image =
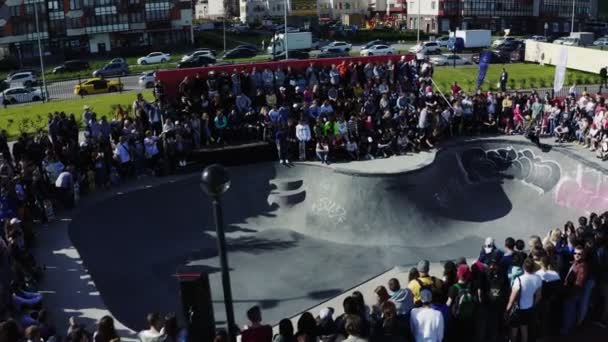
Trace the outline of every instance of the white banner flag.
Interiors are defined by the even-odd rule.
[[[567,47],[563,46],[560,49],[555,68],[554,85],[554,92],[557,92],[561,90],[564,84],[566,74],[566,70],[568,55],[568,51]]]

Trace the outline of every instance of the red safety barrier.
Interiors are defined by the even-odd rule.
[[[262,71],[267,67],[274,71],[277,67],[286,68],[289,66],[294,70],[299,71],[306,69],[312,63],[318,66],[331,66],[333,63],[337,65],[343,62],[350,63],[364,62],[362,63],[375,62],[385,63],[389,61],[398,62],[403,55],[407,61],[415,59],[415,54],[406,54],[402,55],[374,56],[358,57],[328,58],[266,62],[260,62],[228,65],[204,67],[166,70],[160,70],[156,72],[156,80],[159,80],[164,84],[166,97],[173,98],[177,95],[178,86],[186,76],[190,76],[194,77],[197,73],[205,78],[211,70],[216,73],[227,72],[231,73],[235,68],[239,73],[243,70],[251,71],[254,67],[258,70]]]

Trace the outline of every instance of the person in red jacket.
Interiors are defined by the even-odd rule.
[[[262,324],[262,318],[261,311],[259,306],[254,306],[247,311],[247,315],[250,325],[245,327],[245,328],[241,335],[241,342],[272,342],[272,327],[269,325]]]

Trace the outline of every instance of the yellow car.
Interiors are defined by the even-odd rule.
[[[120,82],[116,80],[111,80],[99,78],[92,78],[74,86],[74,94],[84,96],[84,95],[104,93],[115,92],[122,90],[124,85]]]

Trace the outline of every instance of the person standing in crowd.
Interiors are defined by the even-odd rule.
[[[444,338],[444,318],[440,312],[431,308],[433,293],[428,289],[424,289],[419,293],[420,299],[421,307],[412,309],[410,319],[410,328],[416,342],[441,342]]]
[[[311,132],[310,127],[306,119],[302,118],[296,127],[296,136],[298,141],[299,159],[301,161],[306,161],[306,155],[307,145],[311,139]]]
[[[241,334],[241,341],[246,342],[272,342],[272,327],[268,325],[262,324],[262,315],[261,310],[258,306],[254,306],[247,311],[247,317],[250,323],[249,325],[245,327]]]
[[[161,331],[163,327],[164,323],[162,318],[159,313],[149,313],[146,318],[148,326],[148,329],[139,332],[138,336],[141,342],[162,342],[163,338]]]
[[[420,306],[422,302],[420,301],[422,300],[420,296],[421,290],[426,289],[430,291],[435,294],[440,293],[442,288],[443,282],[439,279],[433,276],[429,275],[430,262],[427,260],[423,260],[418,263],[416,268],[419,273],[418,277],[409,282],[408,287],[411,290],[414,297],[414,302],[416,306]]]
[[[536,306],[540,301],[542,297],[542,281],[540,277],[534,273],[534,261],[530,259],[526,259],[523,264],[524,274],[516,278],[513,282],[511,293],[506,309],[507,314],[511,317],[509,324],[511,329],[510,334],[511,341],[527,342],[529,337],[529,327],[535,323],[535,315],[534,310]]]
[[[583,245],[577,245],[574,250],[573,256],[574,260],[565,277],[564,282],[564,295],[563,312],[561,332],[562,335],[567,335],[571,333],[575,327],[581,323],[580,310],[582,303],[585,290],[585,286],[588,280],[590,270],[586,260],[585,249]]]
[[[505,68],[503,68],[501,73],[499,81],[500,89],[502,92],[506,92],[507,90],[508,74]]]

